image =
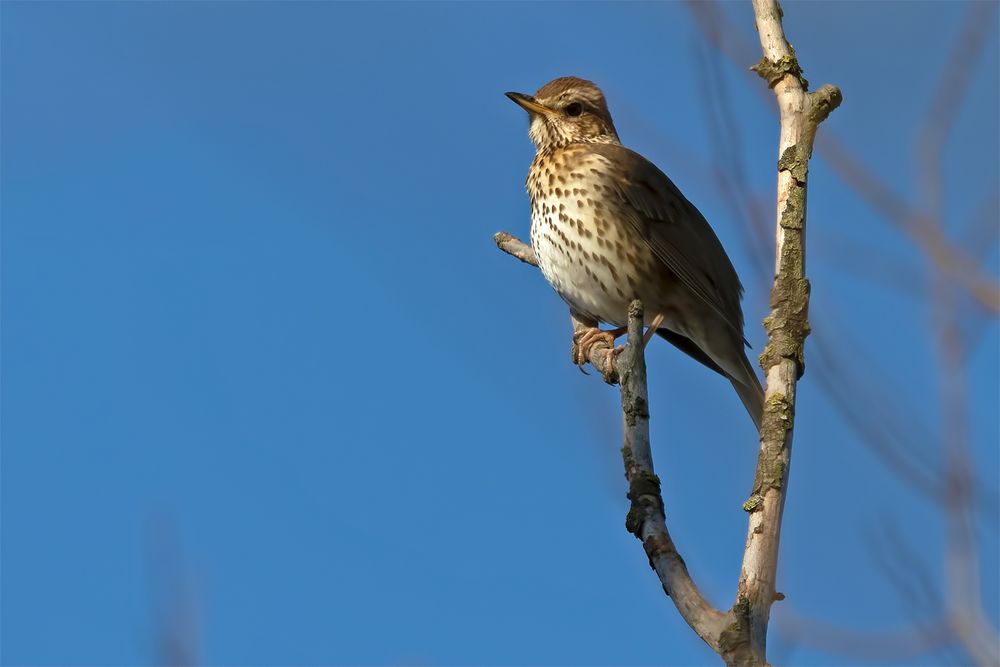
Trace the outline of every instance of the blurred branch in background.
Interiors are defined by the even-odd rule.
[[[721,59],[705,40],[698,40],[696,47],[696,61],[702,80],[708,84],[700,88],[704,105],[708,110],[712,139],[711,154],[718,157],[712,166],[714,180],[720,187],[724,202],[734,220],[741,222],[737,227],[743,234],[745,247],[751,249],[751,257],[758,259],[755,267],[762,280],[768,284],[773,276],[773,242],[770,218],[770,200],[764,197],[755,197],[751,190],[743,153],[743,142],[741,129],[736,117],[736,106],[731,102]]]
[[[945,620],[919,624],[897,631],[889,631],[875,634],[849,630],[836,625],[813,619],[806,619],[786,611],[776,629],[787,645],[809,644],[814,647],[833,654],[845,652],[845,648],[854,656],[873,661],[917,659],[944,647],[952,641],[952,635]],[[789,663],[791,656],[786,653],[780,662]]]
[[[828,321],[829,313],[813,313],[815,325],[811,345],[818,372],[815,378],[847,422],[880,459],[921,493],[940,500],[943,496],[942,481],[937,473],[939,463],[934,454],[934,443],[919,412],[912,406],[905,405],[902,392],[884,385],[891,375],[884,372],[869,372],[880,364],[851,338],[850,331],[838,322]],[[710,119],[722,117],[727,128],[723,133],[716,122],[711,125],[713,139],[712,154],[720,156],[711,170],[721,185],[727,207],[746,232],[745,241],[751,250],[758,284],[768,285],[772,277],[770,248],[758,241],[766,223],[761,208],[762,197],[750,191],[740,161],[731,159],[719,149],[726,144],[740,144],[739,131],[731,105],[713,91],[725,88],[724,79],[717,75],[721,54],[735,60],[740,69],[755,79],[742,65],[754,56],[756,45],[726,20],[724,13],[712,2],[697,2],[688,4],[715,50],[707,55],[700,47],[698,61],[705,79],[716,83],[705,87]],[[823,241],[813,244],[819,256],[833,256],[839,250],[849,248],[854,261],[844,267],[866,278],[873,278],[916,299],[925,299],[928,282],[922,269],[848,237],[837,230],[818,229],[813,233]],[[997,515],[997,493],[985,483],[977,485],[976,493],[981,508],[991,516]],[[857,404],[882,406],[880,410],[860,412],[854,409]],[[828,127],[817,138],[817,146],[821,149],[830,133]],[[997,229],[995,217],[991,224],[983,223],[978,228]],[[988,199],[982,206],[983,217],[991,211]],[[969,336],[981,333],[987,322],[982,322]],[[736,193],[732,183],[741,184]],[[734,202],[737,197],[746,203]]]
[[[184,561],[179,538],[172,522],[162,516],[150,519],[147,524],[146,559],[151,605],[155,663],[167,667],[193,667],[199,664],[199,622],[193,583],[187,566]]]
[[[849,150],[834,130],[829,129],[816,138],[816,148],[836,173],[888,222],[906,235],[942,270],[949,272],[983,307],[1000,313],[1000,287],[970,252],[946,238],[928,218],[929,211],[919,211],[910,205],[856,155]],[[972,2],[967,20],[958,38],[930,111],[928,124],[941,123],[943,127],[934,130],[922,152],[939,157],[944,141],[967,91],[968,73],[979,56],[991,30],[995,29],[997,4],[989,2]],[[687,6],[708,41],[740,70],[745,72],[745,63],[753,59],[756,45],[743,29],[730,21],[715,2],[690,2]]]
[[[987,309],[1000,310],[995,279],[981,286],[977,277],[971,286],[970,277],[962,269],[976,264],[970,252],[968,258],[949,255],[945,228],[944,159],[945,147],[970,86],[971,75],[989,36],[996,28],[997,3],[972,3],[945,67],[916,143],[924,211],[912,220],[913,234],[923,241],[928,271],[934,282],[928,290],[939,366],[938,377],[943,424],[944,472],[946,491],[944,501],[948,537],[945,554],[945,581],[947,616],[951,628],[976,662],[981,665],[1000,665],[1000,637],[987,621],[980,595],[979,561],[974,522],[972,458],[970,448],[971,421],[968,409],[968,380],[964,360],[968,358],[959,322],[962,315],[959,288],[964,287]]]
[[[893,229],[918,248],[923,267],[889,257],[860,238],[848,238],[839,230],[824,230],[822,254],[848,253],[857,260],[844,267],[868,282],[878,282],[926,306],[931,340],[937,353],[937,379],[942,425],[936,437],[923,412],[908,401],[870,351],[851,337],[844,323],[825,313],[813,314],[815,332],[811,346],[816,379],[840,415],[891,473],[940,509],[947,526],[943,573],[932,579],[896,531],[882,527],[882,545],[873,544],[872,553],[896,588],[909,615],[923,612],[931,621],[911,618],[911,628],[880,633],[860,633],[790,613],[778,630],[787,643],[813,646],[838,655],[899,660],[957,645],[969,658],[982,665],[1000,665],[1000,638],[983,611],[975,517],[978,512],[995,530],[1000,502],[993,480],[977,479],[971,452],[967,365],[974,349],[1000,312],[1000,286],[984,267],[997,243],[1000,202],[996,187],[982,196],[969,219],[952,223],[959,233],[949,234],[943,165],[949,138],[971,85],[972,73],[997,25],[997,3],[972,2],[957,36],[915,141],[918,175],[914,191],[923,194],[920,201],[908,202],[828,128],[817,139],[816,148],[837,175]],[[760,227],[751,212],[758,197],[747,188],[742,165],[719,151],[719,145],[739,145],[737,126],[726,101],[725,79],[716,74],[712,58],[699,51],[699,64],[705,71],[717,167],[729,210],[750,231]],[[725,59],[742,72],[756,47],[745,27],[729,21],[723,8],[714,2],[691,2],[686,5],[714,51],[714,62]],[[770,281],[765,255],[754,262],[760,281]],[[761,254],[761,245],[748,238],[748,247]],[[934,582],[941,582],[941,591],[934,593]],[[880,408],[857,410],[857,405]]]

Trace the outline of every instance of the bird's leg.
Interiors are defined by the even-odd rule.
[[[614,341],[628,330],[626,326],[607,331],[601,329],[597,327],[587,327],[574,332],[572,354],[573,360],[582,370],[589,358],[590,351],[595,344],[602,341],[616,354],[621,348],[614,348]]]
[[[655,316],[652,322],[648,328],[644,336],[643,349],[647,345],[662,323],[664,319],[664,315],[662,313]]]

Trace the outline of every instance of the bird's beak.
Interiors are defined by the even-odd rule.
[[[504,94],[514,102],[530,113],[537,114],[548,115],[552,113],[552,110],[538,103],[533,96],[515,92],[508,92]]]

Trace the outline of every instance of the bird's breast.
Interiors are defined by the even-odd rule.
[[[601,171],[603,166],[599,158],[589,157],[582,151],[567,150],[561,154],[539,155],[531,167],[527,184],[532,206],[531,241],[543,274],[556,291],[577,311],[616,326],[622,326],[626,323],[628,305],[632,299],[643,296],[641,286],[657,279],[658,265],[646,246],[627,223],[618,198],[613,196]]]

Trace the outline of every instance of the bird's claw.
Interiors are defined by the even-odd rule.
[[[624,350],[623,346],[615,347],[614,343],[618,335],[621,335],[619,330],[606,331],[595,327],[591,327],[576,332],[573,337],[572,354],[573,361],[584,374],[588,374],[585,367],[589,360],[589,356],[592,349],[597,343],[602,343],[609,348],[609,355],[603,369],[601,369],[604,380],[609,383],[614,383],[615,376],[614,358]]]
[[[589,355],[592,349],[597,343],[602,342],[609,348],[613,347],[615,338],[612,332],[605,331],[595,327],[580,330],[573,335],[573,348],[572,353],[574,363],[581,367],[585,365],[589,359]]]
[[[625,346],[621,345],[610,349],[608,355],[605,367],[602,371],[603,380],[608,384],[617,384],[619,380],[617,369],[615,363],[615,359],[625,350]]]

